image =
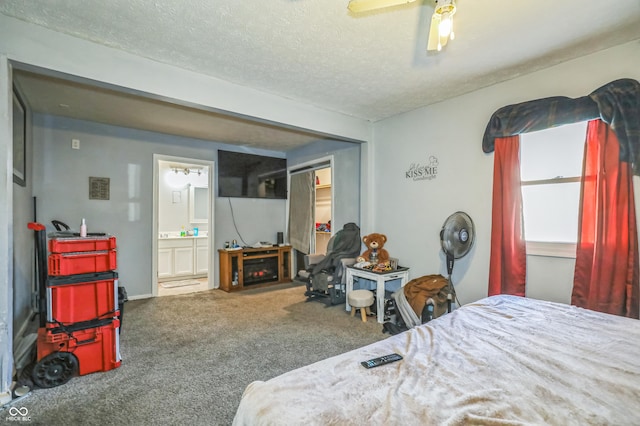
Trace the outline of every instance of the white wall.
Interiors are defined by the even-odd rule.
[[[466,211],[475,222],[477,241],[469,255],[455,263],[453,278],[460,302],[467,303],[487,296],[490,248],[493,154],[483,154],[481,147],[482,136],[491,114],[501,106],[549,96],[580,97],[613,80],[620,78],[640,79],[640,42],[636,41],[562,64],[376,123],[374,127],[374,140],[370,147],[373,157],[369,180],[371,186],[373,225],[362,233],[379,232],[386,234],[389,240],[386,247],[393,257],[398,257],[402,265],[411,267],[411,278],[434,273],[446,274],[446,267],[439,241],[439,232],[447,216],[458,210]],[[574,259],[534,258],[528,258],[528,289],[530,296],[569,303]],[[435,179],[414,181],[404,176],[412,163],[426,164],[431,155],[439,160]]]

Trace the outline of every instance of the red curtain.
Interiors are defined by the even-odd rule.
[[[510,294],[520,296],[525,296],[526,265],[526,249],[524,235],[522,207],[522,196],[520,188],[520,162],[519,153],[520,137],[518,135],[495,139],[495,147],[493,189],[491,247],[488,296],[499,294]]]
[[[619,144],[616,135],[608,125],[600,120],[591,120],[588,125],[581,193],[581,204],[573,291],[571,303],[577,306],[608,313],[635,318],[639,316],[638,281],[638,244],[631,168],[630,163],[619,161]]]

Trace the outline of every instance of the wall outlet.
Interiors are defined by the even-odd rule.
[[[72,149],[80,149],[80,140],[78,139],[72,139],[72,145],[71,143]]]

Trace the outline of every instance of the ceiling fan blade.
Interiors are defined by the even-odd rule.
[[[417,0],[351,0],[348,5],[348,9],[353,13],[357,13],[369,11],[409,3],[416,1]]]
[[[431,22],[427,47],[428,51],[438,50],[438,44],[440,40],[439,30],[439,26],[441,19],[440,15],[433,14]]]

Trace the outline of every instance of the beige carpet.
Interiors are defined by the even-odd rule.
[[[269,379],[285,372],[384,338],[381,325],[372,320],[364,323],[357,317],[349,317],[342,305],[329,307],[317,301],[306,302],[304,287],[284,284],[234,293],[212,290],[203,293],[130,301],[125,304],[121,340],[122,367],[114,370],[74,378],[66,384],[52,389],[37,389],[15,406],[27,408],[32,425],[230,425],[244,389],[252,381]],[[5,420],[7,410],[0,412],[0,420]]]

